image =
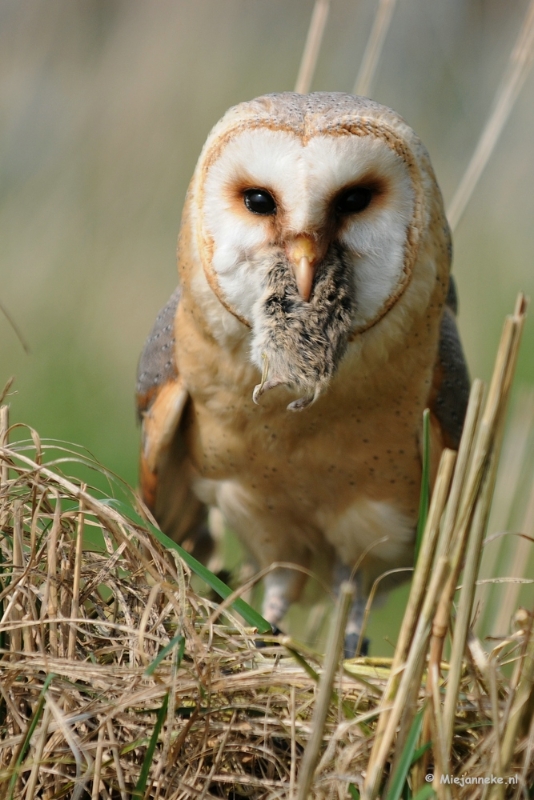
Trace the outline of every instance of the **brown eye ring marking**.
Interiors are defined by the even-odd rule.
[[[272,195],[268,190],[261,188],[248,188],[243,191],[243,200],[247,209],[252,213],[264,216],[271,216],[275,214],[277,209],[276,202]]]

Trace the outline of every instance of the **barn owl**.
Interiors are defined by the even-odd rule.
[[[388,569],[412,566],[421,476],[422,410],[431,408],[431,447],[433,471],[444,446],[458,445],[466,406],[469,381],[456,326],[454,285],[449,276],[452,244],[439,190],[426,149],[398,114],[370,100],[341,93],[281,94],[263,96],[230,109],[208,136],[188,190],[178,245],[179,286],[158,316],[140,359],[137,392],[138,411],[142,420],[141,491],[165,533],[206,558],[210,542],[206,524],[207,508],[218,507],[259,568],[267,568],[262,614],[275,628],[301,592],[307,568],[330,574],[334,587],[352,573],[357,589],[347,628],[346,648],[353,651],[360,633],[363,607],[372,582]]]

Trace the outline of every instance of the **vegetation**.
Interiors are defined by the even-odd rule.
[[[8,444],[7,406],[2,407],[1,500],[0,785],[6,798],[188,798],[193,797],[322,798],[523,798],[534,779],[534,615],[518,608],[508,630],[486,652],[470,626],[485,525],[491,501],[507,403],[526,306],[520,296],[514,314],[506,320],[493,378],[484,403],[482,382],[474,381],[460,453],[444,452],[427,517],[407,607],[393,659],[356,658],[342,662],[341,651],[350,586],[342,594],[324,657],[287,636],[269,637],[266,622],[235,593],[220,585],[202,566],[160,533],[134,494],[107,475],[115,489],[113,499],[62,475],[73,454],[42,443],[34,430],[29,441]],[[220,604],[192,590],[190,573],[195,572],[227,598]],[[87,529],[97,527],[105,544],[105,552],[83,549]],[[444,662],[442,646],[451,633],[451,656]],[[491,776],[503,783],[472,784]]]

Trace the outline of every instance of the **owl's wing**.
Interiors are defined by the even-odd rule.
[[[188,459],[182,431],[189,395],[176,367],[174,326],[175,318],[180,299],[180,288],[178,287],[158,315],[147,339],[139,361],[136,396],[137,410],[142,426],[142,437],[140,463],[140,485],[142,498],[155,516],[164,532],[179,543],[191,538],[191,547],[199,557],[203,556],[204,543],[209,548],[209,543],[203,539],[208,535],[206,524],[206,509],[192,492]]]
[[[437,360],[434,369],[432,388],[430,399],[430,409],[439,424],[444,445],[457,450],[460,441],[470,390],[470,381],[462,346],[456,323],[457,304],[457,294],[454,281],[451,275],[441,326]]]

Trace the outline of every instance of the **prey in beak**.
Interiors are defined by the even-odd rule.
[[[262,381],[254,388],[253,399],[256,404],[265,392],[282,385],[302,395],[288,405],[288,410],[302,410],[315,401],[326,388],[346,350],[354,313],[354,294],[352,268],[341,245],[332,245],[321,260],[310,237],[298,236],[286,249],[286,258],[275,259],[266,272],[265,290],[255,307],[251,353],[252,360],[262,370]]]

